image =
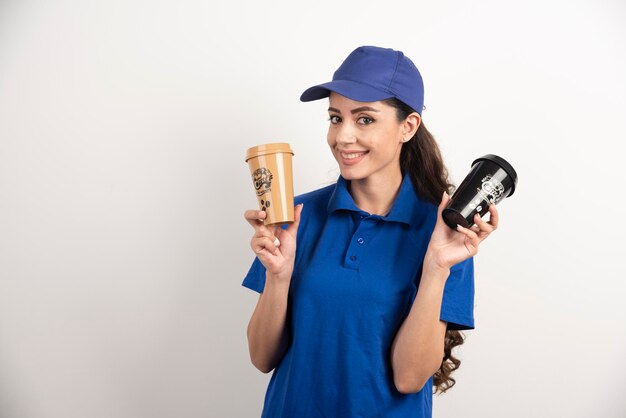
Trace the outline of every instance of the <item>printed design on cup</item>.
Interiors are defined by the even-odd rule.
[[[481,187],[477,188],[478,196],[468,205],[472,210],[476,210],[477,212],[481,212],[483,208],[483,202],[496,203],[501,198],[504,191],[504,186],[497,180],[493,179],[491,174],[487,174],[481,181]]]
[[[262,211],[266,211],[271,205],[271,202],[268,200],[263,200],[262,198],[261,203],[262,207],[261,208]]]
[[[500,181],[493,179],[491,174],[487,174],[481,181],[481,188],[477,190],[483,199],[491,203],[496,203],[502,196],[504,192],[504,187]]]
[[[254,188],[255,186],[257,196],[261,196],[271,191],[271,184],[273,176],[269,169],[262,167],[254,171],[253,176]]]

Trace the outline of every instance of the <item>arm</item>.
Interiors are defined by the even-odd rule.
[[[444,289],[446,280],[449,275],[449,270],[428,266],[425,262],[417,294],[409,314],[402,324],[394,340],[391,350],[391,360],[395,385],[398,391],[406,394],[420,391],[429,378],[439,369],[444,353],[444,340],[446,329],[446,322],[439,320]]]
[[[429,243],[424,260],[419,288],[409,314],[399,328],[391,348],[391,362],[394,378],[394,383],[399,392],[404,393],[419,392],[427,381],[440,368],[444,354],[444,346],[447,323],[440,320],[440,315],[444,289],[452,266],[477,254],[479,244],[492,232],[496,229],[498,222],[498,213],[494,204],[490,205],[490,222],[484,222],[477,213],[474,219],[476,225],[469,228],[457,227],[458,233],[449,228],[443,221],[441,214],[450,199],[445,192],[438,209],[438,218]]]
[[[255,233],[251,241],[251,247],[266,270],[266,275],[264,287],[248,325],[247,334],[250,357],[254,366],[265,374],[275,368],[282,358],[287,348],[286,318],[287,314],[289,289],[294,266],[296,247],[296,238],[303,206],[301,203],[295,208],[294,221],[285,229],[275,226],[268,227],[264,226],[262,221],[267,214],[263,211],[246,210],[245,219],[255,228]]]
[[[250,356],[253,365],[264,373],[268,373],[275,368],[282,358],[287,348],[286,318],[288,302],[289,281],[282,281],[267,271],[264,291],[260,296],[248,326],[247,333]]]

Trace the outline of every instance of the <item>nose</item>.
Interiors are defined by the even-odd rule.
[[[347,123],[343,123],[338,129],[336,133],[336,140],[338,144],[347,144],[356,142],[356,134],[352,126]]]

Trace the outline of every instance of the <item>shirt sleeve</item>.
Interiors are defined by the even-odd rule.
[[[447,330],[465,330],[474,329],[474,266],[473,257],[472,257],[451,267],[450,274],[445,285],[440,317],[441,320],[448,322]]]
[[[248,272],[243,281],[242,285],[246,287],[259,293],[262,293],[264,289],[266,276],[266,269],[256,256]]]

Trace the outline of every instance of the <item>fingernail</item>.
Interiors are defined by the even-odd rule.
[[[274,243],[275,246],[278,247],[280,246],[280,242],[278,238],[275,238]]]

